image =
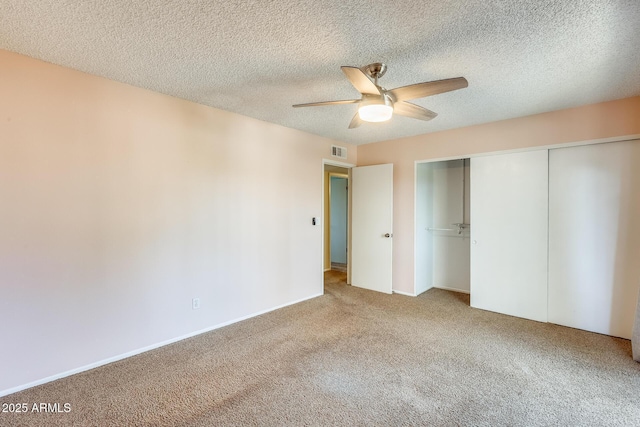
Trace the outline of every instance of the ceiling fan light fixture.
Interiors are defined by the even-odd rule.
[[[358,111],[359,116],[361,120],[369,122],[383,122],[391,119],[393,112],[393,105],[387,97],[383,96],[383,97],[370,98],[362,101]]]

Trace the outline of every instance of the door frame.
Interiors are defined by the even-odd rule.
[[[322,289],[322,294],[324,294],[324,272],[325,236],[327,223],[327,219],[325,217],[325,195],[327,190],[325,187],[325,167],[326,165],[339,167],[348,169],[347,180],[347,184],[348,188],[351,188],[351,169],[357,165],[351,163],[343,162],[331,159],[327,159],[323,158],[321,164],[321,180],[322,184],[321,203],[321,245],[320,270],[323,284]],[[347,247],[351,248],[351,191],[348,192],[347,233]],[[347,284],[351,284],[351,251],[348,249],[347,256]]]

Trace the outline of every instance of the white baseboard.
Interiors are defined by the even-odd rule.
[[[470,294],[470,291],[464,290],[459,289],[455,288],[440,286],[434,286],[434,288],[450,291],[467,294]]]
[[[401,295],[415,297],[416,295],[417,294],[405,292],[401,291],[393,290],[392,293]]]
[[[70,376],[133,356],[152,350],[192,337],[235,323],[292,305],[324,295],[320,293],[314,295],[248,315],[180,336],[141,348],[92,363],[28,383],[0,391],[0,397],[5,396],[33,387]]]

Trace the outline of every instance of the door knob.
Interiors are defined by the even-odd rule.
[[[393,236],[391,235],[393,234],[388,233],[384,234],[385,239],[386,238],[389,238]]]

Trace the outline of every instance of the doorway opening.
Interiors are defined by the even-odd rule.
[[[329,164],[325,163],[323,167],[324,196],[323,229],[323,260],[324,284],[338,282],[348,284],[349,250],[349,175],[350,169],[348,165]]]
[[[454,160],[416,163],[416,219],[415,240],[416,244],[415,275],[415,294],[418,295],[433,287],[470,294],[470,202],[470,158]]]
[[[328,220],[329,224],[330,256],[330,269],[346,273],[347,269],[347,239],[348,217],[348,175],[333,173],[329,173],[329,213]]]

